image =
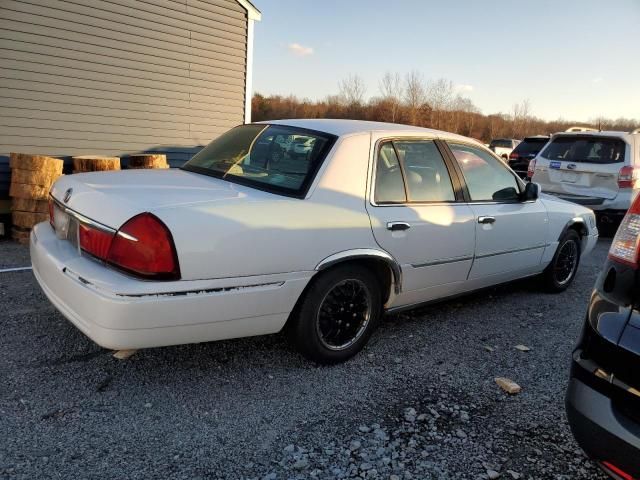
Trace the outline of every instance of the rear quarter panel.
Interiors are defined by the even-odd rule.
[[[192,280],[307,271],[312,271],[325,258],[335,253],[356,248],[376,248],[365,206],[365,198],[370,140],[370,134],[340,138],[326,159],[305,199],[297,199],[274,195],[253,202],[240,200],[218,204],[214,202],[182,207],[157,209],[153,212],[166,223],[173,234],[177,249],[183,279]]]

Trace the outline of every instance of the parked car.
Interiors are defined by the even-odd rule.
[[[313,145],[313,139],[303,137],[294,140],[292,145],[291,154],[293,157],[300,158],[306,158],[311,152]]]
[[[590,127],[578,126],[572,126],[574,127],[570,127],[565,130],[567,132],[596,132],[599,130],[598,129]]]
[[[525,184],[489,150],[474,140],[448,133],[401,125],[358,121],[317,119],[276,121],[238,126],[213,141],[180,169],[107,172],[63,176],[51,190],[51,222],[38,224],[31,233],[31,255],[34,274],[50,300],[70,321],[101,346],[116,349],[143,348],[273,333],[285,329],[305,356],[322,363],[340,362],[357,353],[365,344],[385,311],[390,312],[524,277],[539,275],[548,289],[561,292],[573,281],[581,255],[589,253],[598,238],[593,212],[583,207],[541,195],[536,184]],[[271,149],[254,147],[280,135],[305,136],[313,145],[308,159],[274,163],[264,159]]]
[[[529,163],[541,150],[549,140],[549,136],[539,135],[524,138],[522,142],[518,144],[509,156],[509,165],[522,179],[526,180],[527,178]]]
[[[591,208],[603,223],[619,223],[637,194],[639,185],[637,183],[640,161],[640,134],[636,132],[567,132],[554,134],[550,141],[530,165],[530,175],[533,181],[539,184],[544,192]]]
[[[609,256],[597,280],[591,298],[581,337],[574,351],[569,384],[566,397],[567,416],[575,438],[586,453],[596,461],[615,479],[640,479],[640,279],[638,272],[640,265],[640,198],[636,198],[621,224],[609,250]]]
[[[514,139],[493,139],[490,143],[489,147],[492,151],[506,162],[508,161],[509,157],[512,152],[521,141]]]

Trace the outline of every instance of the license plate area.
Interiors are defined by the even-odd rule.
[[[574,183],[576,182],[578,178],[578,174],[576,172],[568,171],[563,171],[562,174],[562,180],[563,182]]]

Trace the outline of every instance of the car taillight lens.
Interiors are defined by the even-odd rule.
[[[106,260],[114,235],[113,234],[86,224],[79,224],[78,229],[78,233],[80,248],[84,251],[102,260]]]
[[[113,237],[106,260],[111,264],[135,275],[147,278],[168,279],[180,279],[180,274],[176,251],[172,236],[167,227],[156,217],[149,213],[143,213],[132,218],[125,223]]]
[[[640,196],[638,196],[626,214],[617,231],[610,248],[608,256],[612,260],[626,264],[635,269],[638,269],[638,261],[640,241]]]
[[[606,461],[603,461],[602,464],[605,468],[611,471],[611,472],[619,477],[623,480],[634,480],[634,477],[627,473],[610,462]]]
[[[632,166],[625,166],[620,169],[618,176],[618,188],[634,188],[635,182],[638,176],[637,170]]]
[[[519,157],[519,155],[517,153],[513,152],[509,155],[509,158],[512,160],[518,159]]]
[[[527,175],[528,178],[532,178],[534,176],[535,170],[536,161],[537,160],[533,159],[529,162],[528,166]]]

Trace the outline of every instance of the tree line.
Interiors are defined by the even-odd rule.
[[[448,131],[475,138],[485,143],[494,138],[521,138],[532,135],[542,135],[563,131],[572,126],[586,126],[608,130],[630,131],[640,126],[640,121],[626,118],[610,119],[597,117],[586,123],[561,119],[546,121],[532,115],[530,101],[526,99],[513,105],[509,113],[483,114],[465,94],[464,89],[457,86],[450,80],[442,78],[426,80],[420,72],[412,71],[403,76],[398,73],[387,72],[380,80],[377,94],[367,100],[365,83],[359,75],[352,75],[339,81],[337,94],[315,101],[290,96],[274,95],[266,96],[256,93],[252,99],[252,120],[258,121],[288,118],[335,118],[367,120],[407,124]]]

